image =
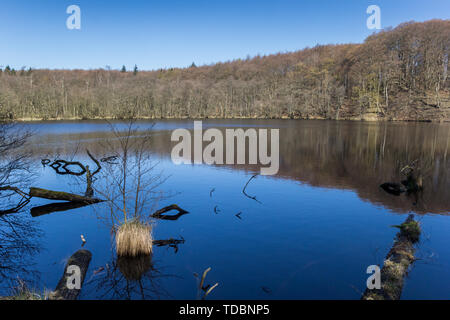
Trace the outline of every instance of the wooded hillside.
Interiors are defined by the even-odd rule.
[[[198,67],[168,69],[152,71],[126,72],[114,70],[16,70],[6,67],[0,72],[0,117],[10,119],[68,119],[125,118],[132,107],[137,107],[139,117],[162,118],[203,118],[207,117],[228,118],[246,117],[257,118],[322,118],[341,119],[450,120],[450,80],[448,75],[450,42],[450,20],[434,20],[421,23],[404,23],[394,29],[382,31],[367,38],[363,44],[325,45],[298,51]]]

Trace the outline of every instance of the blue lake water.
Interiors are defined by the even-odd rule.
[[[154,220],[153,225],[153,239],[185,239],[178,247],[154,247],[150,267],[138,280],[130,278],[123,266],[118,267],[111,224],[105,219],[107,208],[102,204],[34,217],[30,215],[30,208],[52,202],[35,198],[22,212],[2,217],[0,221],[0,246],[4,235],[11,233],[9,219],[14,219],[24,229],[31,228],[18,241],[16,263],[12,259],[7,272],[0,273],[0,295],[7,295],[11,284],[17,276],[32,281],[34,287],[41,291],[54,289],[62,275],[66,260],[82,246],[80,234],[87,240],[83,248],[91,251],[93,256],[81,294],[80,299],[195,299],[198,293],[195,273],[200,274],[207,268],[212,267],[205,281],[209,284],[219,283],[207,299],[359,299],[366,286],[368,265],[381,265],[399,230],[391,226],[401,224],[411,212],[415,214],[423,229],[416,255],[420,259],[414,263],[405,283],[402,299],[450,299],[450,161],[447,153],[450,125],[425,123],[418,124],[280,120],[203,120],[204,128],[280,128],[280,170],[276,176],[258,176],[249,183],[246,192],[257,198],[260,203],[245,196],[242,191],[249,178],[259,170],[256,166],[208,165],[176,165],[172,163],[170,133],[179,127],[193,129],[193,121],[180,121],[139,122],[140,128],[152,128],[155,134],[154,142],[148,150],[159,163],[156,168],[168,178],[158,189],[170,196],[157,203],[158,208],[175,203],[190,212],[176,221]],[[83,149],[87,147],[99,157],[106,156],[94,145],[99,141],[109,139],[109,126],[103,122],[87,121],[83,122],[41,122],[24,124],[34,132],[31,145],[34,175],[31,185],[42,188],[80,193],[82,188],[73,177],[57,175],[53,169],[41,166],[41,159],[69,158],[91,164]],[[383,182],[401,180],[398,167],[418,158],[426,164],[423,195],[420,200],[387,194],[378,187]],[[27,240],[37,249],[19,251]]]

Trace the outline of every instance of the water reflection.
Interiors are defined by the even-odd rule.
[[[189,298],[193,288],[191,273],[211,265],[222,285],[213,293],[219,298],[264,298],[270,293],[272,298],[359,298],[341,286],[331,286],[336,280],[362,286],[365,282],[359,279],[365,267],[375,262],[367,251],[372,245],[389,250],[392,241],[391,226],[403,217],[392,216],[380,207],[359,201],[353,193],[340,190],[352,190],[363,200],[389,209],[396,213],[410,212],[448,214],[450,206],[449,186],[450,180],[448,152],[450,128],[448,124],[420,123],[416,124],[309,121],[211,121],[203,125],[212,127],[255,127],[280,128],[280,171],[276,176],[252,180],[245,189],[246,181],[260,169],[254,166],[218,166],[213,168],[193,166],[174,167],[169,161],[161,161],[168,174],[175,176],[161,188],[184,193],[174,201],[192,213],[175,221],[171,213],[169,219],[157,220],[157,239],[165,239],[182,234],[190,241],[170,244],[165,248],[157,248],[159,242],[155,243],[154,254],[176,271],[184,279],[164,280],[169,276],[150,256],[138,261],[117,260],[114,255],[110,256],[111,245],[109,238],[112,224],[105,204],[73,210],[73,215],[56,214],[35,219],[48,222],[49,235],[63,223],[69,224],[73,234],[63,244],[69,248],[84,233],[95,254],[97,269],[92,270],[82,294],[84,298],[119,299],[141,299],[170,298],[168,291],[177,298]],[[34,150],[36,164],[45,158],[74,160],[86,164],[92,162],[84,150],[89,148],[104,167],[114,166],[113,152],[103,147],[105,139],[113,139],[110,133],[95,126],[72,133],[63,125],[55,123],[48,131],[57,133],[37,136],[30,148]],[[397,196],[386,193],[379,185],[386,182],[401,183],[405,178],[400,169],[417,159],[424,163],[423,192]],[[41,183],[56,190],[75,188],[78,195],[87,188],[84,179],[72,184],[74,177],[56,175],[52,168],[43,168]],[[171,159],[170,131],[154,130],[149,151],[153,159]],[[43,205],[32,211],[35,215],[71,209],[62,205]],[[423,218],[444,229],[446,217],[431,215]],[[432,244],[441,251],[440,261],[447,262],[448,249],[442,241]],[[438,290],[449,277],[447,271],[438,273],[440,278],[431,289]],[[53,237],[52,249],[60,245],[66,235],[61,233]],[[93,213],[106,222],[106,227],[99,227]],[[433,230],[433,237],[445,239],[443,231]],[[192,121],[178,122],[179,127],[190,127]],[[434,273],[428,272],[420,277],[429,280]],[[157,208],[169,204],[162,200],[156,204]],[[105,180],[97,179],[96,184],[100,188]],[[425,286],[414,292],[422,292],[429,289]],[[263,204],[252,201],[256,196]],[[243,187],[250,199],[242,193]],[[155,210],[145,210],[149,214]]]
[[[58,202],[40,206],[32,207],[30,211],[31,216],[36,218],[45,215],[57,212],[62,212],[71,210],[84,207],[91,205],[92,204],[80,202],[64,202],[62,203]]]
[[[233,120],[204,122],[205,127],[222,127],[227,125],[231,127],[261,127],[280,128],[280,170],[274,178],[290,179],[318,187],[353,190],[363,199],[401,213],[410,212],[448,214],[450,206],[450,167],[448,154],[449,148],[450,124],[420,123],[373,123],[357,122],[274,120]],[[49,134],[39,137],[39,148],[41,153],[73,154],[74,147],[80,145],[97,150],[99,154],[106,151],[100,148],[99,142],[107,138],[111,138],[110,133],[103,131],[80,132],[54,135]],[[421,205],[411,205],[411,201],[405,197],[396,197],[386,193],[378,187],[386,181],[399,181],[402,177],[400,171],[401,167],[417,159],[428,166],[423,176],[423,189]],[[170,131],[154,131],[149,151],[162,158],[169,158],[174,143],[170,143]],[[227,168],[256,172],[260,169],[252,166],[234,165]],[[190,127],[193,123],[187,121],[179,123],[179,127]],[[111,156],[105,153],[103,157]]]
[[[165,290],[161,283],[161,279],[176,276],[163,273],[162,267],[156,267],[157,263],[152,260],[152,256],[142,256],[133,258],[119,257],[113,256],[109,263],[93,272],[92,276],[85,284],[82,292],[95,293],[95,299],[143,299],[141,300],[171,298],[170,294]]]
[[[39,229],[39,225],[34,222],[32,223],[30,217],[24,215],[24,212],[12,214],[4,215],[0,215],[0,289],[4,290],[7,292],[18,279],[28,284],[32,288],[39,280],[39,273],[35,268],[34,257],[40,253],[42,249],[39,240],[43,232]]]

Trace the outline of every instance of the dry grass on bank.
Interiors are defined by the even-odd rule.
[[[0,297],[0,300],[19,300],[23,301],[28,300],[26,301],[33,300],[47,300],[48,298],[48,292],[40,293],[36,290],[32,289],[29,288],[26,283],[22,279],[18,278],[16,281],[16,285],[14,286],[13,287],[11,291],[11,295],[6,297]]]

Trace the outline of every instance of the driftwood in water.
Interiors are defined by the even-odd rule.
[[[380,185],[380,187],[385,191],[390,194],[398,196],[406,191],[400,184],[396,183],[387,182]]]
[[[80,176],[86,173],[86,182],[87,184],[85,194],[86,195],[82,196],[65,192],[55,191],[38,188],[31,188],[28,194],[16,187],[8,186],[0,187],[0,191],[9,191],[14,192],[21,196],[22,198],[16,207],[5,210],[0,210],[0,216],[3,215],[19,212],[23,207],[29,203],[31,198],[35,197],[53,200],[69,201],[69,204],[52,204],[34,208],[30,211],[33,217],[57,211],[64,211],[81,207],[85,205],[102,202],[103,200],[93,198],[94,192],[93,186],[94,177],[102,168],[98,160],[86,149],[87,153],[91,159],[96,164],[97,168],[92,174],[88,165],[85,166],[79,162],[74,161],[56,160],[52,163],[49,159],[42,159],[41,162],[44,166],[49,165],[59,174],[64,175],[71,175]],[[68,166],[77,166],[82,170],[77,172],[72,171]]]
[[[30,188],[29,194],[31,197],[35,197],[53,200],[58,200],[74,202],[79,202],[87,204],[92,204],[101,202],[104,200],[93,198],[87,197],[69,193],[57,191],[48,190],[39,188]]]
[[[407,165],[400,170],[400,173],[406,175],[406,179],[402,180],[401,183],[389,182],[384,183],[379,186],[388,193],[398,196],[402,193],[412,194],[416,194],[423,190],[422,182],[423,178],[422,169],[418,164],[419,160],[418,159],[413,161],[408,165]]]
[[[189,213],[189,212],[181,208],[178,205],[175,204],[168,206],[161,209],[152,214],[151,217],[154,218],[164,220],[175,220],[179,219],[182,215]],[[168,212],[174,210],[178,211],[178,214],[174,215],[165,215],[164,213]]]
[[[90,205],[90,203],[78,202],[65,202],[61,203],[53,203],[41,206],[31,208],[30,212],[32,217],[37,217],[55,212],[61,212],[79,208],[84,207]]]
[[[117,160],[118,156],[111,156],[102,158],[101,159],[100,161],[105,163],[112,164],[118,164],[115,161]]]
[[[92,155],[88,149],[86,149],[86,151],[88,155],[95,164],[96,164],[97,168],[92,174],[92,176],[95,176],[102,168],[98,160]]]
[[[80,162],[76,161],[69,161],[61,159],[58,159],[52,162],[48,159],[42,159],[41,162],[43,166],[49,165],[53,169],[54,169],[57,174],[64,175],[69,175],[82,176],[87,171],[85,166]],[[97,169],[93,172],[93,176],[101,170],[101,166],[98,160],[92,155],[88,149],[86,149],[87,154],[91,159],[97,166]],[[77,171],[74,171],[69,167],[77,167],[81,170]]]
[[[94,193],[94,191],[92,185],[92,180],[93,174],[91,174],[89,167],[90,166],[86,166],[86,182],[87,184],[85,193],[85,197],[93,197]]]
[[[403,179],[401,182],[405,187],[408,193],[408,194],[420,192],[423,188],[422,183],[422,176],[418,176],[417,179],[411,172],[404,181]]]
[[[91,252],[87,250],[81,249],[74,253],[69,259],[65,267],[63,275],[58,284],[56,288],[53,292],[49,294],[49,300],[76,300],[81,290],[92,256]],[[69,288],[68,285],[75,285],[77,281],[72,279],[76,273],[74,271],[78,266],[80,272],[79,276],[80,276],[79,282],[80,286],[78,290],[75,286],[75,288]]]
[[[89,166],[87,164],[86,166],[81,163],[77,161],[68,161],[60,159],[56,160],[52,163],[49,159],[42,159],[41,162],[44,166],[48,165],[55,170],[56,173],[60,175],[68,175],[81,176],[86,174],[86,181],[87,185],[85,193],[85,197],[91,198],[94,194],[94,190],[92,186],[94,179],[93,179],[96,174],[99,173],[102,168],[99,161],[92,155],[88,149],[86,149],[87,154],[96,165],[97,167],[95,171],[91,173]],[[72,166],[77,166],[81,169],[78,171],[74,171],[69,168]]]
[[[242,192],[245,196],[261,204],[262,203],[258,200],[257,200],[256,196],[251,196],[246,193],[246,189],[251,180],[252,180],[257,177],[257,174],[254,175],[248,180],[243,189]]]
[[[92,155],[88,149],[86,149],[87,154],[96,165],[97,169],[92,173],[91,172],[88,165],[87,164],[85,168],[86,170],[86,181],[87,185],[85,193],[86,198],[87,197],[93,197],[94,193],[94,190],[92,186],[93,182],[93,179],[96,174],[99,173],[102,168],[98,160]]]
[[[53,200],[70,201],[67,203],[55,203],[43,206],[35,207],[31,209],[31,215],[35,217],[58,211],[64,211],[81,207],[92,204],[98,203],[104,201],[100,199],[63,192],[49,190],[38,188],[31,188],[28,194],[15,187],[7,186],[3,187],[0,187],[0,191],[12,191],[23,197],[16,207],[6,210],[0,210],[0,216],[13,213],[16,213],[29,203],[31,198],[35,197]]]
[[[414,243],[418,241],[420,236],[420,227],[417,221],[414,220],[414,216],[410,215],[402,225],[398,226],[400,230],[396,237],[395,243],[387,255],[381,270],[381,289],[366,289],[362,297],[362,300],[396,300],[400,299],[404,283],[404,279],[407,274],[409,266],[416,260],[414,256],[415,252]]]
[[[83,175],[86,171],[84,165],[77,161],[68,161],[60,159],[56,159],[52,164],[51,162],[50,167],[54,169],[57,174],[64,175],[72,175],[79,176]],[[72,166],[78,166],[80,169],[80,171],[74,171],[68,168]],[[44,165],[44,160],[48,160],[49,159],[44,159],[40,162]]]
[[[178,246],[185,243],[185,241],[182,237],[182,239],[175,239],[171,238],[167,240],[153,240],[153,245],[157,246],[158,247],[168,246],[169,247],[174,248],[176,254],[178,251]]]

